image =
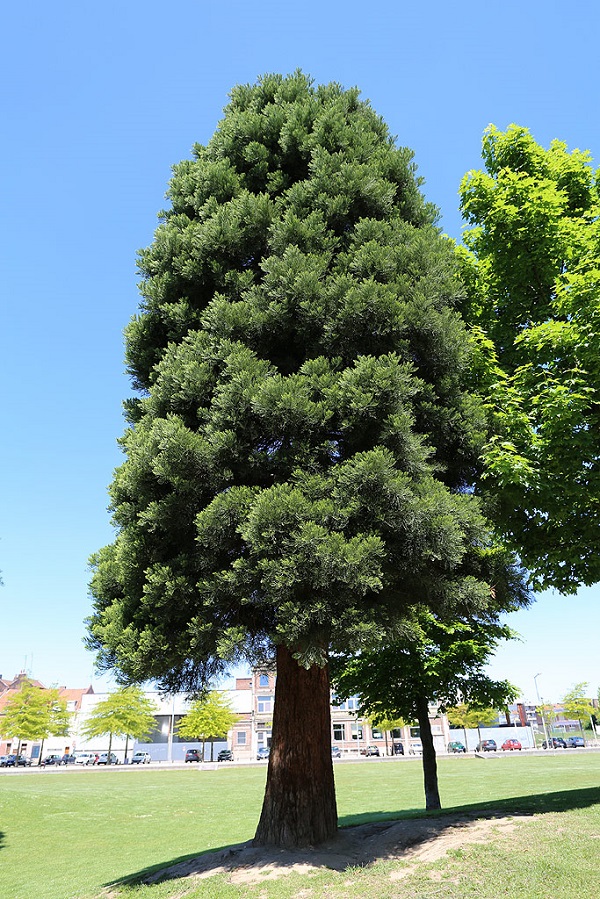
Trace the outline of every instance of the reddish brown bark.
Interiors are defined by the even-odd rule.
[[[262,811],[254,841],[258,845],[269,845],[286,848],[316,845],[333,837],[337,830],[337,814],[331,749],[330,690],[328,668],[315,666],[307,670],[299,665],[286,647],[280,646],[277,650],[277,674],[271,745],[265,794]]]

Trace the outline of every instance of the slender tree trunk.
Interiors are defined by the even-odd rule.
[[[427,699],[420,695],[417,700],[417,716],[419,724],[423,753],[422,757],[426,806],[427,810],[441,809],[441,804],[438,783],[436,755],[429,717],[429,711]]]
[[[331,746],[330,695],[329,673],[327,667],[313,666],[308,670],[298,665],[286,647],[280,645],[277,649],[277,674],[271,743],[266,788],[262,811],[254,841],[255,845],[267,845],[288,848],[316,845],[333,837],[337,830],[337,815]]]

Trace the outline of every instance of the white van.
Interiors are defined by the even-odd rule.
[[[95,753],[81,753],[76,756],[75,763],[77,765],[92,765],[95,763],[96,755]]]

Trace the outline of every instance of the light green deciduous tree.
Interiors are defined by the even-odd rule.
[[[193,702],[185,716],[179,721],[177,728],[180,735],[186,739],[197,739],[202,741],[202,760],[204,760],[204,748],[206,740],[217,737],[225,737],[239,717],[233,710],[229,702],[225,696],[217,691],[211,691],[205,696]],[[211,762],[213,759],[214,741],[211,740]]]
[[[142,739],[150,733],[155,725],[156,704],[146,697],[141,689],[135,685],[121,688],[97,703],[87,719],[82,730],[87,739],[105,735],[109,735],[108,754],[109,765],[113,736],[121,736],[127,738]],[[127,743],[126,741],[125,758],[127,754]]]
[[[585,682],[580,682],[573,685],[571,689],[565,693],[561,701],[565,713],[573,719],[578,720],[582,731],[584,727],[591,727],[591,718],[598,712],[587,694],[589,687],[589,683]]]
[[[553,586],[564,592],[573,592],[580,583],[592,584],[600,580],[600,381],[600,218],[599,181],[588,152],[569,151],[563,142],[553,141],[548,150],[537,144],[527,129],[512,124],[504,133],[490,125],[483,138],[484,171],[469,171],[461,185],[462,212],[471,228],[464,233],[466,248],[458,248],[469,293],[465,311],[479,349],[480,385],[494,419],[495,435],[486,447],[488,485],[496,497],[496,516],[540,588]]]
[[[41,761],[44,740],[51,736],[66,736],[69,731],[71,717],[67,711],[66,701],[60,698],[58,688],[40,688],[25,679],[16,694],[7,700],[0,721],[0,733],[18,739],[17,755],[23,741],[41,741],[40,756]]]

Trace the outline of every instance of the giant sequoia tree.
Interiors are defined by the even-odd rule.
[[[336,809],[330,746],[328,657],[332,651],[373,646],[390,635],[412,602],[447,610],[486,606],[494,560],[477,502],[470,493],[483,426],[479,405],[465,390],[471,350],[455,306],[458,290],[453,252],[435,227],[435,213],[421,195],[410,151],[396,147],[384,123],[356,92],[334,85],[315,87],[301,72],[289,77],[267,76],[253,86],[235,87],[219,127],[207,145],[194,147],[194,158],[176,166],[168,193],[170,205],[150,247],[140,255],[142,306],[126,335],[128,365],[139,395],[127,404],[130,427],[121,441],[126,457],[110,488],[117,538],[93,558],[91,640],[102,666],[114,668],[125,681],[155,680],[164,688],[196,692],[231,660],[276,660],[277,676],[272,742],[265,799],[256,839],[260,844],[297,845],[320,842],[336,832]]]

